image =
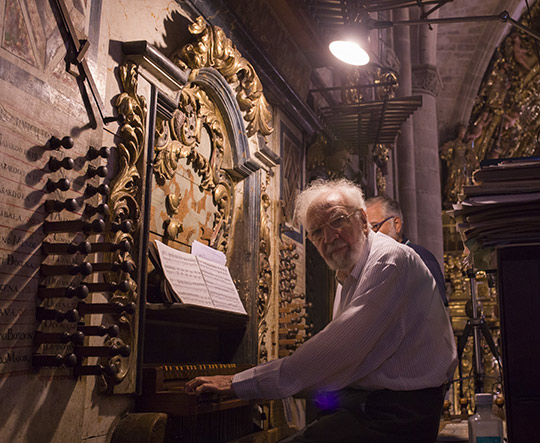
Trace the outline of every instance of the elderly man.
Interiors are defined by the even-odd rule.
[[[455,343],[450,323],[441,299],[433,296],[437,289],[433,278],[413,250],[383,235],[372,232],[367,221],[362,190],[346,180],[331,182],[317,181],[299,195],[296,206],[297,216],[328,266],[334,270],[339,283],[334,304],[333,319],[323,330],[308,340],[290,356],[262,364],[233,376],[200,377],[186,384],[186,391],[227,393],[246,399],[278,399],[301,393],[310,393],[323,410],[321,416],[300,435],[293,438],[293,442],[387,442],[432,443],[436,438],[444,394],[444,385],[453,373],[457,360]]]
[[[412,243],[408,238],[403,235],[403,217],[400,205],[397,201],[383,195],[366,199],[366,211],[369,223],[374,232],[380,232],[389,236],[395,240],[412,248],[419,255],[430,271],[436,281],[439,292],[445,306],[448,306],[446,294],[445,280],[439,263],[433,254],[427,249],[422,246]]]

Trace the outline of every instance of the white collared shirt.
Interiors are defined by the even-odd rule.
[[[321,331],[303,344],[290,356],[262,364],[233,376],[233,390],[242,399],[274,399],[287,397],[303,391],[334,391],[342,388],[412,390],[440,386],[452,377],[457,363],[456,345],[450,321],[430,271],[412,249],[380,233],[376,234],[370,231],[362,254],[349,276],[337,290],[332,321]]]

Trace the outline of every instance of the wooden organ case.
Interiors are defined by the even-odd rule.
[[[258,78],[251,66],[216,29],[207,29],[201,18],[189,28],[191,32],[198,35],[199,42],[218,39],[215,45],[188,44],[168,59],[145,41],[124,43],[125,64],[121,68],[122,83],[126,88],[125,95],[138,102],[147,101],[147,116],[139,116],[141,133],[147,132],[144,160],[138,166],[145,179],[141,249],[147,252],[150,243],[157,240],[186,253],[195,240],[225,252],[228,266],[247,313],[240,314],[164,301],[163,278],[144,253],[143,302],[141,308],[141,347],[139,351],[139,395],[137,405],[138,412],[160,412],[168,414],[165,441],[199,442],[254,441],[277,441],[277,433],[265,419],[265,405],[213,396],[196,398],[183,392],[185,382],[198,375],[235,373],[258,363],[260,354],[261,324],[267,311],[268,289],[272,276],[261,259],[261,212],[265,210],[261,169],[268,171],[280,161],[266,145],[266,137],[273,131],[270,125],[271,115]],[[225,49],[220,53],[205,53],[216,49],[221,44]]]

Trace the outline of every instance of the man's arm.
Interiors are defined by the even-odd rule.
[[[395,352],[401,341],[403,332],[403,322],[398,318],[403,310],[402,304],[407,302],[402,295],[402,289],[405,285],[401,278],[406,278],[407,272],[397,272],[395,264],[387,264],[379,262],[362,277],[361,282],[348,305],[338,318],[331,321],[326,328],[305,342],[290,356],[262,364],[234,376],[234,389],[240,398],[251,399],[276,399],[294,395],[301,391],[334,390],[340,389],[370,374],[373,369],[380,366]],[[364,363],[369,355],[369,364]]]

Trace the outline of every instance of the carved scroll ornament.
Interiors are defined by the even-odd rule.
[[[132,230],[127,233],[120,231],[109,234],[109,241],[118,244],[124,240],[128,240],[131,245],[137,244],[134,237],[140,226],[141,212],[139,201],[141,201],[141,165],[139,161],[144,148],[146,129],[147,106],[144,96],[137,95],[138,77],[136,65],[129,63],[119,67],[119,75],[123,91],[115,100],[115,104],[118,114],[124,115],[125,119],[119,130],[122,142],[118,143],[116,151],[118,168],[115,178],[112,182],[109,199],[110,215],[111,220],[118,223],[128,220],[132,223]],[[120,315],[116,320],[120,330],[118,337],[107,339],[107,346],[119,346],[124,343],[134,349],[136,332],[135,316]],[[112,364],[116,369],[115,374],[104,379],[107,389],[111,389],[113,384],[119,383],[125,378],[135,359],[135,353],[128,357],[114,356],[103,364],[108,365]],[[137,285],[127,272],[121,274],[120,279],[129,281],[130,289],[126,292],[115,292],[109,301],[125,304],[137,302]],[[138,264],[134,259],[136,252],[132,251],[124,252],[118,251],[111,254],[107,261],[112,262],[124,261],[129,262],[136,268]],[[116,273],[110,276],[106,275],[106,279],[117,280],[120,276]]]
[[[186,159],[187,163],[201,179],[200,188],[212,192],[213,200],[217,208],[217,212],[214,220],[211,245],[222,250],[227,249],[229,227],[233,202],[233,182],[228,173],[220,168],[223,159],[225,130],[213,104],[203,90],[196,85],[192,84],[182,90],[178,107],[170,119],[161,121],[156,131],[154,170],[158,182],[164,182],[173,178],[181,159]],[[166,223],[166,232],[169,237],[174,238],[183,230],[180,221],[175,218],[182,197],[170,193],[167,197],[167,210],[170,218]],[[212,147],[210,159],[199,153],[198,148],[203,130],[207,130],[210,135]]]
[[[237,101],[240,109],[244,112],[244,119],[248,122],[247,133],[249,137],[257,133],[266,136],[274,132],[271,124],[272,114],[269,106],[264,96],[261,82],[253,67],[240,53],[221,28],[207,25],[202,17],[198,17],[196,21],[189,28],[190,32],[198,37],[198,41],[183,47],[176,61],[182,68],[186,66],[194,70],[206,67],[212,67],[218,70],[225,78],[230,85],[235,88]]]
[[[259,241],[259,263],[258,290],[258,302],[257,306],[258,312],[258,356],[259,362],[264,362],[268,360],[268,346],[266,342],[268,331],[268,326],[266,320],[271,303],[272,283],[272,268],[270,263],[270,259],[272,250],[272,242],[268,211],[271,206],[270,196],[266,192],[269,180],[267,176],[267,182],[261,186],[260,222]]]

